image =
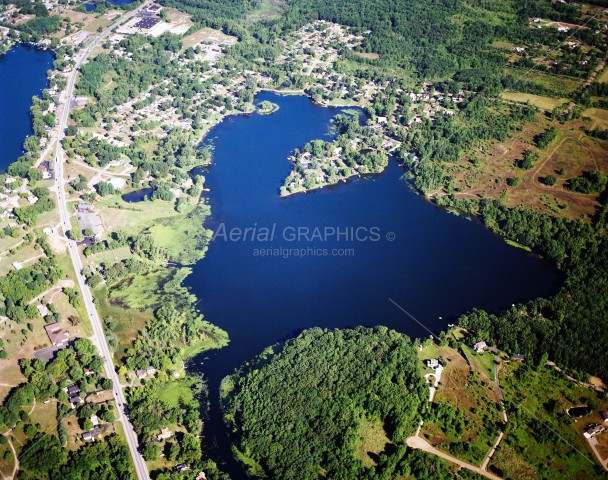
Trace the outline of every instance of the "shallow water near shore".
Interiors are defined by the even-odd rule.
[[[230,337],[229,347],[199,356],[191,362],[190,369],[204,373],[209,383],[211,409],[204,428],[204,451],[236,479],[245,476],[241,467],[232,457],[228,435],[220,414],[219,393],[220,380],[267,347],[311,327],[343,328],[359,325],[384,325],[414,337],[425,337],[441,330],[467,310],[476,307],[497,311],[520,301],[553,293],[561,280],[555,269],[537,256],[510,246],[477,223],[449,213],[415,194],[401,178],[404,172],[392,159],[384,173],[285,198],[279,198],[279,188],[291,169],[288,156],[307,142],[316,138],[328,139],[328,123],[341,109],[318,107],[303,96],[282,96],[263,91],[257,98],[279,104],[279,111],[267,116],[255,115],[230,117],[210,131],[205,143],[214,145],[213,165],[205,175],[212,215],[205,225],[218,233],[205,258],[196,264],[186,283],[201,300],[200,306],[207,320],[226,330]],[[398,305],[415,317],[419,324],[401,310]]]

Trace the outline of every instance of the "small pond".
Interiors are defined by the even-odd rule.
[[[151,197],[152,193],[152,188],[146,188],[137,190],[121,195],[122,200],[128,203],[136,203],[141,202]]]

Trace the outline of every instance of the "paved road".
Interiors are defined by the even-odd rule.
[[[114,382],[114,397],[119,414],[119,420],[122,424],[138,478],[142,480],[149,480],[149,475],[145,462],[138,450],[138,444],[137,437],[130,422],[124,413],[125,397],[114,366],[112,356],[107,344],[100,319],[94,304],[92,295],[83,275],[83,266],[76,243],[72,240],[67,239],[69,253],[76,273],[77,281],[83,296],[85,308],[93,330],[93,335],[91,339],[101,353],[107,376]],[[152,2],[146,2],[136,9],[123,15],[105,30],[96,37],[90,45],[80,52],[73,70],[68,79],[66,88],[60,97],[60,103],[64,103],[58,110],[58,117],[56,138],[55,165],[56,191],[62,228],[65,236],[70,228],[70,223],[65,190],[64,168],[65,156],[61,142],[69,120],[70,101],[73,95],[79,68],[87,59],[91,53],[110,33],[115,27],[134,16],[142,9],[147,7]]]
[[[492,480],[502,480],[500,476],[495,475],[469,463],[460,460],[437,449],[432,446],[422,438],[417,436],[412,436],[407,439],[407,445],[414,449],[419,449],[437,456],[454,464],[467,469]]]

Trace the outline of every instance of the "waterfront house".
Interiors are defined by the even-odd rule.
[[[429,360],[425,360],[425,363],[428,368],[437,369],[440,365],[439,361],[436,359],[427,359]]]

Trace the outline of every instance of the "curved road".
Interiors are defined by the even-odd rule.
[[[133,460],[137,477],[141,480],[149,480],[149,475],[145,462],[138,449],[137,437],[132,426],[124,412],[125,400],[124,393],[114,366],[112,356],[107,344],[100,319],[94,304],[92,295],[83,275],[83,266],[76,243],[67,237],[67,233],[70,229],[70,222],[65,191],[65,181],[63,171],[65,156],[62,146],[62,141],[69,117],[70,105],[79,69],[93,51],[110,33],[115,27],[133,17],[141,10],[149,6],[151,2],[147,1],[134,10],[123,15],[119,19],[98,35],[88,47],[79,54],[73,70],[68,79],[65,90],[61,93],[59,101],[64,107],[58,111],[58,120],[56,129],[55,166],[56,190],[62,228],[68,244],[68,248],[77,279],[84,301],[85,308],[94,333],[91,339],[100,351],[108,378],[112,379],[114,386],[114,398],[116,403],[120,421],[123,426],[127,443]]]
[[[407,438],[406,442],[409,447],[415,449],[419,449],[431,454],[435,455],[458,466],[472,471],[491,480],[503,480],[502,478],[492,473],[486,471],[481,468],[458,459],[439,450],[430,445],[427,441],[420,437],[416,436]]]

